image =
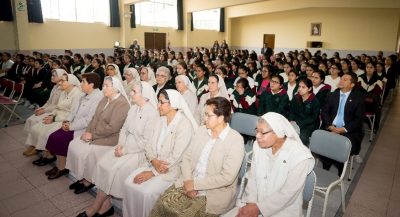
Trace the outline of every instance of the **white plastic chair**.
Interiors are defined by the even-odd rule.
[[[340,162],[344,164],[342,173],[341,173],[340,177],[328,171],[318,167],[313,168],[316,174],[317,182],[315,189],[316,191],[321,193],[325,196],[322,214],[321,216],[325,217],[326,211],[329,195],[331,191],[335,186],[339,185],[341,189],[342,211],[345,212],[345,192],[343,179],[345,175],[347,166],[349,159],[351,148],[351,142],[347,137],[322,130],[317,130],[313,132],[310,140],[310,144],[309,149],[314,153],[331,159]]]

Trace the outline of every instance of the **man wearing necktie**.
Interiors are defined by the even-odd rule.
[[[363,122],[365,114],[364,95],[359,91],[354,89],[358,79],[356,74],[351,72],[343,75],[338,85],[340,87],[328,96],[326,103],[322,110],[322,129],[345,136],[352,142],[351,155],[358,155],[360,152],[362,139],[364,135],[363,128]],[[329,169],[332,164],[335,164],[338,168],[340,176],[344,164],[327,159],[321,159],[324,169]]]

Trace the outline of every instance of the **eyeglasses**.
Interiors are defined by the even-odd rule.
[[[171,101],[167,100],[162,101],[164,100],[159,100],[158,103],[159,104],[163,105],[161,104],[171,103],[169,102]]]
[[[164,75],[156,74],[156,77],[165,78],[168,76]]]
[[[208,118],[214,116],[218,116],[216,114],[212,114],[204,113],[204,117]]]
[[[280,84],[280,82],[279,81],[271,80],[270,82],[274,84]]]
[[[272,132],[274,131],[272,130],[266,132],[262,132],[256,128],[253,130],[255,131],[255,135],[261,134],[260,135],[262,136]]]

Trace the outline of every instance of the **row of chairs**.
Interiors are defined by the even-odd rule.
[[[309,217],[311,213],[314,196],[315,191],[324,195],[324,203],[321,217],[325,217],[329,195],[334,187],[340,186],[341,192],[342,211],[345,212],[345,188],[343,180],[345,175],[350,155],[351,147],[351,143],[349,139],[343,136],[322,130],[317,130],[312,133],[309,147],[312,153],[335,160],[344,164],[344,168],[342,174],[339,176],[321,168],[317,167],[307,176],[305,186],[303,192],[303,200],[307,205],[307,209],[306,216]],[[241,113],[234,113],[230,125],[234,129],[243,135],[251,137],[245,145],[246,153],[239,176],[241,177],[237,204],[242,203],[241,199],[245,188],[246,181],[248,177],[248,171],[247,171],[251,164],[252,150],[252,146],[255,136],[254,128],[255,129],[259,117],[252,115]],[[300,128],[296,125],[293,126],[297,133],[300,133]],[[349,179],[352,168],[350,166]]]
[[[10,114],[5,125],[5,127],[7,127],[12,117],[15,116],[19,119],[22,119],[20,115],[18,115],[15,111],[18,104],[21,99],[22,96],[24,91],[24,84],[22,83],[17,83],[13,81],[6,78],[1,78],[0,81],[0,103],[2,110],[1,118],[2,116],[3,118],[5,110],[6,112],[7,110]]]

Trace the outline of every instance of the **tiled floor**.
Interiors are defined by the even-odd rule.
[[[92,195],[88,193],[76,195],[67,188],[72,181],[68,177],[62,177],[56,180],[49,181],[44,173],[51,166],[40,167],[34,166],[31,162],[37,157],[25,157],[21,154],[25,148],[24,143],[27,135],[24,133],[22,121],[15,121],[7,128],[0,128],[0,217],[16,216],[33,217],[55,217],[75,216],[91,204],[94,199]],[[400,197],[400,174],[399,143],[392,139],[398,131],[397,125],[400,121],[400,99],[393,104],[390,115],[390,119],[384,126],[359,182],[358,183],[344,216],[360,216],[364,217],[371,216],[383,216],[400,217],[399,205]],[[336,188],[330,194],[326,217],[342,216],[340,210],[340,189]],[[316,194],[311,216],[320,217],[322,212],[323,199],[321,195]],[[354,167],[355,181],[344,181],[348,198],[353,190],[358,177],[357,173],[360,165],[355,163]],[[361,156],[366,157],[371,144],[368,140],[369,133],[367,132],[362,145]],[[24,117],[28,117],[30,111],[20,106],[19,111],[24,113]],[[383,120],[387,110],[386,106],[383,113]],[[336,172],[334,167],[331,172]]]
[[[385,217],[400,217],[400,141],[399,137],[400,119],[400,94],[398,89],[394,95],[392,104],[386,120],[377,139],[357,185],[352,195],[344,217]]]

